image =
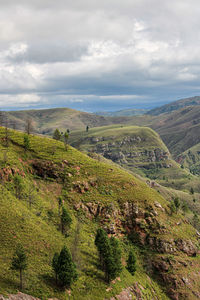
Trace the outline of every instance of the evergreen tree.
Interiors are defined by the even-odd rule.
[[[23,272],[26,268],[27,270],[27,257],[25,252],[23,246],[19,244],[17,247],[13,257],[11,265],[11,269],[19,271],[20,275],[20,288],[22,291],[23,287]]]
[[[53,139],[57,140],[61,140],[61,134],[59,130],[57,129],[56,128],[53,134]]]
[[[95,239],[95,244],[97,247],[99,253],[100,263],[102,268],[105,273],[105,277],[107,282],[109,283],[112,279],[115,279],[117,275],[118,276],[122,269],[121,258],[121,249],[120,249],[118,241],[114,238],[109,239],[106,232],[102,229],[101,228],[97,230],[97,231]]]
[[[77,276],[76,265],[73,263],[71,254],[65,245],[62,249],[58,258],[58,267],[59,265],[58,278],[60,283],[62,287],[66,287],[69,288],[73,282],[77,279]]]
[[[127,261],[127,267],[126,267],[129,272],[133,275],[135,274],[136,268],[136,258],[133,250],[132,248],[129,252],[129,255]]]
[[[69,229],[72,221],[71,217],[67,210],[63,207],[62,209],[61,220],[61,230],[62,234],[66,234],[64,233],[68,230],[66,229]]]
[[[52,267],[55,273],[56,277],[56,285],[58,282],[58,274],[60,269],[59,260],[59,254],[56,252],[53,257],[52,263]]]
[[[105,246],[106,240],[108,238],[106,232],[101,228],[100,227],[97,231],[95,239],[95,244],[97,248],[99,253],[100,263],[103,268],[104,268],[103,254]]]
[[[112,252],[114,260],[115,266],[115,275],[117,276],[121,273],[122,269],[121,256],[121,249],[119,243],[119,242],[116,238],[112,237],[110,239],[110,243],[112,248]]]
[[[105,274],[105,278],[108,283],[110,283],[110,281],[116,278],[116,272],[115,261],[113,255],[111,244],[109,239],[106,239],[105,245],[103,253],[104,267]]]
[[[66,151],[67,149],[67,144],[69,137],[69,135],[66,131],[63,136],[63,138]]]

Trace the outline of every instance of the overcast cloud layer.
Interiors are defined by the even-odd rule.
[[[154,0],[61,0],[0,0],[0,108],[5,109],[52,107],[64,106],[91,111],[100,110],[115,110],[125,108],[151,106],[160,103],[200,94],[200,5],[199,0],[170,0],[166,1]]]

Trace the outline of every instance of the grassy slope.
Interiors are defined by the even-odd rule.
[[[191,170],[192,173],[200,175],[200,143],[199,143],[194,146],[188,149],[184,152],[180,154],[178,158],[181,164],[185,167]]]
[[[16,292],[18,286],[17,282],[18,278],[9,268],[12,254],[17,243],[20,242],[24,245],[28,253],[29,261],[29,268],[26,274],[26,292],[40,297],[43,299],[54,295],[60,299],[65,299],[64,294],[56,290],[52,278],[53,274],[50,266],[50,262],[54,252],[59,251],[64,243],[73,248],[77,225],[77,219],[73,217],[73,226],[70,232],[70,238],[64,239],[57,229],[59,220],[56,217],[58,209],[56,199],[61,192],[61,186],[55,182],[43,182],[42,180],[33,178],[30,174],[26,174],[26,181],[27,185],[34,181],[39,190],[35,204],[30,210],[25,200],[17,200],[7,188],[11,189],[9,183],[5,187],[1,185],[1,192],[0,227],[1,225],[0,238],[1,259],[2,272],[0,278],[0,293]],[[97,254],[94,244],[94,235],[97,225],[90,221],[84,220],[80,225],[79,248],[77,262],[79,269],[79,281],[74,285],[73,299],[102,299],[107,296],[120,292],[121,288],[132,284],[138,280],[145,285],[149,281],[140,262],[138,264],[138,271],[134,279],[130,275],[125,269],[121,277],[122,281],[116,284],[111,292],[106,292],[107,285],[102,280],[103,274],[97,270],[96,265],[98,261]],[[26,172],[26,160],[35,157],[45,159],[53,159],[56,163],[65,158],[74,166],[79,165],[83,166],[92,177],[96,175],[96,170],[99,166],[99,164],[83,155],[71,148],[65,153],[62,143],[56,142],[52,140],[36,137],[31,137],[31,148],[33,152],[25,154],[21,147],[11,144],[7,153],[7,165],[13,166]],[[23,144],[23,135],[19,133],[12,133],[11,139],[18,144]],[[158,294],[163,294],[158,285],[151,280],[152,290],[157,290]],[[103,164],[97,174],[104,176],[107,168]],[[57,146],[56,154],[52,156],[49,151],[53,145]],[[73,195],[74,200],[78,201],[79,195]],[[108,198],[101,195],[101,196],[107,204]],[[151,295],[151,287],[146,293]],[[48,212],[54,217],[49,219]],[[42,216],[35,216],[39,212]],[[4,164],[1,156],[2,167]],[[6,148],[1,145],[2,150]],[[118,177],[118,172],[114,175]],[[92,193],[90,197],[95,197]],[[53,282],[53,288],[50,286]],[[89,197],[84,200],[88,201]],[[112,180],[116,180],[115,176]],[[125,178],[122,182],[126,182]]]
[[[68,129],[73,130],[77,129],[84,128],[88,125],[91,127],[96,126],[106,125],[112,123],[108,119],[102,116],[98,116],[84,112],[79,111],[67,108],[57,108],[53,109],[33,110],[7,112],[8,121],[11,125],[15,122],[16,128],[23,130],[25,126],[26,119],[28,118],[33,120],[34,130],[39,133],[50,134],[57,128],[64,130]]]
[[[12,131],[10,135],[11,142],[8,150],[1,144],[1,166],[5,168],[10,166],[24,172],[25,176],[26,190],[29,184],[34,183],[37,188],[35,202],[30,210],[25,199],[19,200],[15,198],[13,189],[12,176],[10,176],[10,181],[3,181],[1,185],[0,234],[0,263],[1,267],[0,284],[0,293],[16,292],[18,280],[17,274],[9,269],[11,259],[16,243],[21,242],[28,252],[29,267],[26,273],[25,292],[46,299],[54,296],[60,299],[66,299],[66,294],[56,289],[50,265],[53,253],[61,249],[65,242],[74,254],[79,272],[79,278],[72,288],[72,299],[107,299],[120,292],[122,288],[131,285],[135,282],[139,282],[144,288],[144,299],[151,299],[156,294],[159,299],[167,299],[156,282],[148,277],[143,265],[143,257],[138,249],[138,268],[134,278],[124,269],[121,276],[121,280],[112,285],[112,291],[106,292],[107,286],[102,279],[103,275],[97,268],[98,259],[96,250],[94,246],[94,235],[98,224],[82,215],[77,216],[72,205],[81,201],[85,203],[99,201],[104,205],[108,206],[112,204],[119,205],[121,201],[132,201],[141,207],[145,207],[146,203],[153,205],[155,200],[167,209],[167,203],[158,193],[151,189],[147,185],[126,172],[113,166],[111,170],[109,165],[98,162],[92,159],[70,147],[65,151],[62,143],[46,138],[31,136],[31,151],[24,153],[23,146],[23,134]],[[70,210],[73,217],[73,224],[68,238],[64,238],[58,230],[58,215],[57,198],[61,193],[62,185],[54,180],[42,179],[31,174],[30,161],[33,159],[50,160],[57,164],[66,159],[70,166],[68,170],[72,175],[73,182],[96,179],[99,183],[98,188],[92,186],[87,193],[81,194],[72,189],[69,193],[69,200],[64,203]],[[182,216],[173,216],[169,218],[165,213],[160,213],[159,217],[169,229],[167,234],[159,236],[167,239],[180,237],[195,240],[195,232],[190,225],[183,222],[182,226],[173,226]],[[122,241],[122,246],[124,250],[124,260],[126,257],[128,244]],[[101,192],[106,189],[113,190],[109,195]],[[78,248],[74,244],[78,236]],[[53,156],[52,152],[56,144],[56,151]],[[184,258],[183,254],[178,254],[180,259]],[[5,149],[7,160],[5,157],[3,149]],[[4,130],[0,130],[2,137]],[[75,167],[80,166],[80,171]]]
[[[128,151],[129,148],[131,151],[142,152],[146,150],[150,151],[158,148],[164,150],[162,151],[168,152],[168,149],[162,141],[157,133],[151,129],[147,127],[128,126],[118,125],[110,125],[97,128],[91,128],[88,133],[83,131],[74,131],[70,136],[69,142],[74,146],[83,151],[93,151],[95,144],[90,142],[90,138],[95,137],[104,137],[106,141],[101,141],[97,143],[100,144],[110,143],[123,140],[126,136],[139,136],[143,140],[139,143],[133,143],[131,146],[128,144],[124,146],[120,146],[112,151]],[[171,186],[175,188],[182,189],[187,188],[187,183],[190,178],[194,180],[197,178],[189,174],[189,172],[180,168],[180,165],[173,160],[169,159],[165,162],[172,166],[169,168],[155,168],[155,165],[148,162],[144,162],[148,160],[144,155],[137,158],[133,158],[129,159],[127,164],[122,164],[124,168],[137,173],[143,176],[148,176],[167,186]],[[143,166],[150,166],[148,169]]]

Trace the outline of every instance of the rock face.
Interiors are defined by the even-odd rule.
[[[142,168],[147,170],[157,168],[170,168],[172,165],[170,161],[170,154],[165,150],[148,143],[144,136],[136,135],[132,134],[118,138],[110,136],[108,137],[96,136],[88,137],[81,141],[80,140],[79,146],[83,142],[83,144],[87,144],[87,150],[97,153],[114,162],[119,164],[123,166],[123,167],[127,165],[129,169],[132,168]],[[76,147],[76,144],[72,145]]]
[[[178,287],[184,286],[189,279],[182,279],[174,275],[171,271],[173,268],[177,270],[182,267],[188,267],[187,258],[194,256],[199,252],[195,244],[191,240],[177,239],[171,239],[163,238],[163,235],[167,234],[169,229],[160,221],[159,214],[167,213],[166,211],[159,202],[155,201],[154,205],[147,204],[145,208],[141,208],[132,202],[124,202],[119,208],[112,204],[108,207],[102,206],[102,203],[79,203],[74,206],[75,210],[82,210],[90,218],[98,218],[102,224],[102,227],[111,235],[119,235],[128,234],[134,241],[148,248],[155,254],[148,258],[148,266],[153,274],[155,274],[163,281],[164,285],[170,287],[168,293],[171,299],[182,299],[179,292],[177,291]],[[133,295],[138,299],[143,299],[141,295],[141,290],[136,286],[134,287],[123,290],[116,298],[121,300],[132,299]],[[177,255],[180,251],[185,257],[185,261],[177,262],[173,257]]]

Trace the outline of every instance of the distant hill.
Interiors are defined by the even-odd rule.
[[[175,158],[180,154],[200,142],[200,106],[193,106],[182,108],[169,114],[157,116],[150,125],[150,127],[157,131],[160,135],[162,139],[169,149]]]
[[[158,107],[148,111],[147,114],[154,115],[154,116],[159,115],[165,113],[169,113],[173,111],[178,110],[186,106],[193,106],[200,105],[200,96],[195,96],[193,97],[187,98],[172,102],[168,104],[164,105],[160,107]]]
[[[183,166],[190,169],[190,170],[193,174],[197,174],[200,175],[200,143],[199,143],[194,146],[188,149],[184,152],[180,154],[177,158],[177,161]]]
[[[72,132],[69,142],[73,146],[83,151],[88,151],[97,153],[131,171],[143,176],[147,176],[151,179],[163,184],[163,185],[175,187],[179,189],[188,189],[185,185],[191,175],[180,167],[172,158],[167,148],[155,131],[147,127],[130,126],[114,125],[110,125],[97,128],[93,128],[87,132],[80,131]]]
[[[118,116],[129,116],[142,115],[146,113],[147,113],[148,110],[146,109],[124,109],[126,110],[112,111],[107,111],[109,112],[103,111],[96,112],[94,113],[95,115],[108,116],[108,117],[111,116],[111,117]]]
[[[107,125],[111,124],[111,121],[104,117],[75,110],[67,108],[55,108],[51,109],[34,110],[12,111],[5,113],[7,117],[9,126],[20,130],[24,130],[26,121],[27,119],[31,119],[33,122],[35,132],[43,134],[52,134],[56,127],[63,131],[67,129],[72,130],[82,129],[87,126],[91,127],[98,126]]]

